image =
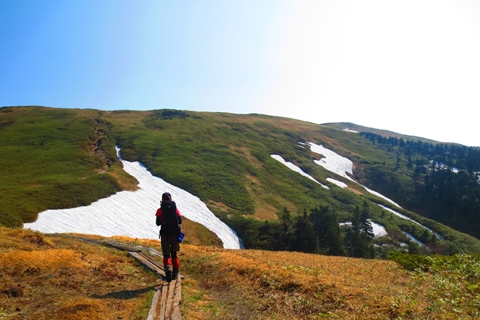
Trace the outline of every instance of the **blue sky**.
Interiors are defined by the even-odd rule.
[[[289,0],[264,1],[210,0],[201,1],[125,0],[0,0],[0,106],[21,105],[40,105],[62,108],[91,108],[105,110],[148,110],[166,108],[197,111],[218,111],[236,113],[259,113],[289,117],[316,123],[335,122],[352,122],[362,125],[449,142],[480,146],[478,128],[480,89],[480,2],[459,0],[451,1],[391,1],[377,0],[355,1]]]

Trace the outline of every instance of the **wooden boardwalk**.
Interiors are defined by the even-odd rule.
[[[172,280],[170,283],[163,281],[157,287],[153,299],[151,308],[147,320],[180,320],[181,318],[180,306],[181,300],[181,276],[179,275],[176,280]],[[143,252],[129,252],[130,256],[134,257],[150,269],[155,272],[163,279],[165,279],[165,274],[163,265]]]
[[[94,240],[82,237],[76,237],[80,240],[112,247],[123,251],[127,251],[128,255],[136,259],[159,276],[160,280],[153,297],[150,311],[147,320],[181,320],[182,317],[180,309],[181,297],[181,275],[178,276],[176,280],[173,280],[169,283],[167,283],[163,263],[152,257],[163,258],[163,255],[155,249],[134,245],[128,245],[117,241],[101,240]]]

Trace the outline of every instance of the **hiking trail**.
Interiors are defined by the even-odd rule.
[[[181,279],[184,277],[179,274],[176,280],[173,280],[169,283],[167,282],[163,264],[153,257],[163,258],[162,253],[153,248],[144,247],[139,245],[127,244],[118,241],[110,240],[96,240],[83,237],[74,237],[82,241],[111,247],[128,252],[128,255],[134,258],[159,276],[159,283],[155,288],[155,292],[153,296],[152,303],[147,320],[178,320],[182,319],[180,308],[181,298]]]

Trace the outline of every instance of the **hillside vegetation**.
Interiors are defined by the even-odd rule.
[[[123,189],[135,190],[137,181],[125,173],[115,154],[115,141],[108,138],[111,125],[96,116],[99,112],[67,110],[57,110],[45,108],[34,107],[30,108],[0,108],[0,175],[2,179],[0,186],[0,223],[6,226],[21,226],[23,222],[35,221],[39,212],[49,209],[68,208],[86,205]]]
[[[183,274],[181,311],[184,319],[314,319],[329,318],[352,319],[474,319],[479,317],[480,299],[479,281],[480,261],[478,256],[464,255],[449,257],[427,257],[399,254],[393,257],[405,267],[394,261],[347,258],[298,253],[251,250],[227,250],[216,247],[187,244],[181,246],[180,256]],[[0,318],[13,319],[146,319],[154,291],[159,279],[123,251],[79,240],[71,235],[48,235],[27,230],[0,227]],[[158,249],[158,241],[121,238],[115,240]]]
[[[353,161],[355,180],[384,194],[410,210],[415,190],[412,186],[414,167],[409,167],[408,154],[372,141],[363,135],[302,121],[261,115],[238,115],[223,113],[208,113],[173,110],[135,111],[112,111],[56,109],[37,107],[8,107],[0,109],[0,146],[4,152],[0,156],[1,173],[6,179],[0,188],[0,223],[6,226],[21,226],[23,222],[33,221],[38,213],[47,209],[74,207],[87,204],[123,189],[134,190],[137,182],[125,173],[115,155],[115,145],[120,146],[125,160],[142,162],[153,174],[201,198],[216,215],[236,230],[248,248],[302,251],[329,254],[368,257],[384,257],[392,250],[402,250],[407,243],[409,252],[426,254],[433,252],[448,254],[463,252],[480,252],[480,240],[457,231],[433,219],[436,215],[421,209],[422,216],[408,210],[395,207],[384,199],[368,192],[358,184],[328,171],[314,162],[323,157],[298,143],[315,142]],[[331,189],[325,189],[315,182],[289,169],[271,157],[273,153],[292,163]],[[368,220],[385,226],[389,236],[372,239]],[[401,218],[381,208],[379,204],[389,207],[429,228],[442,236],[442,241],[418,224]],[[404,232],[425,243],[427,247],[417,247]],[[331,177],[348,185],[342,189],[326,179]],[[312,231],[311,236],[305,239],[300,238],[305,227]],[[353,228],[339,227],[337,222],[353,222]],[[329,232],[328,225],[337,225],[335,232]],[[479,214],[468,216],[475,224]],[[424,203],[432,203],[437,200],[423,198]],[[288,240],[279,246],[278,237]],[[396,186],[397,194],[391,187]]]

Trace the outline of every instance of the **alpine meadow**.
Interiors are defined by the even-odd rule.
[[[167,109],[146,111],[103,111],[91,109],[65,109],[36,106],[0,107],[0,232],[2,236],[0,243],[0,314],[12,315],[12,319],[38,318],[40,310],[24,307],[38,298],[31,275],[41,275],[51,301],[66,288],[70,299],[80,299],[68,310],[61,302],[40,307],[42,314],[57,314],[59,319],[68,314],[75,319],[145,318],[145,305],[152,299],[148,292],[155,280],[148,272],[119,254],[103,249],[95,253],[92,245],[80,244],[67,235],[44,234],[23,228],[24,223],[34,222],[44,210],[84,207],[123,190],[136,191],[138,181],[124,170],[115,150],[119,146],[123,160],[140,162],[155,176],[198,197],[222,221],[236,232],[245,247],[240,250],[224,250],[219,240],[199,223],[185,221],[185,244],[180,252],[186,278],[183,290],[182,313],[185,319],[313,319],[326,318],[359,319],[471,319],[480,316],[480,148],[444,143],[348,123],[317,124],[293,119],[254,114],[247,115]],[[74,286],[93,288],[97,286],[78,276],[67,281],[67,273],[88,274],[84,266],[95,254],[118,277],[100,285],[98,293],[74,292],[71,281],[80,281]],[[56,251],[56,259],[72,259],[74,265],[57,269],[33,262],[44,251]],[[127,305],[121,295],[109,295],[109,287],[115,292],[124,280],[138,293]],[[336,172],[328,167],[328,153],[351,165],[351,171]],[[126,242],[139,242],[146,246],[158,246],[158,242],[147,239],[121,239]],[[36,264],[18,271],[11,263]],[[131,311],[115,314],[115,303]],[[134,277],[145,283],[145,293],[135,281]],[[95,273],[94,281],[101,283],[103,274]],[[20,297],[15,297],[16,284],[22,288]],[[48,277],[62,277],[56,282]],[[376,226],[385,232],[375,232]]]

